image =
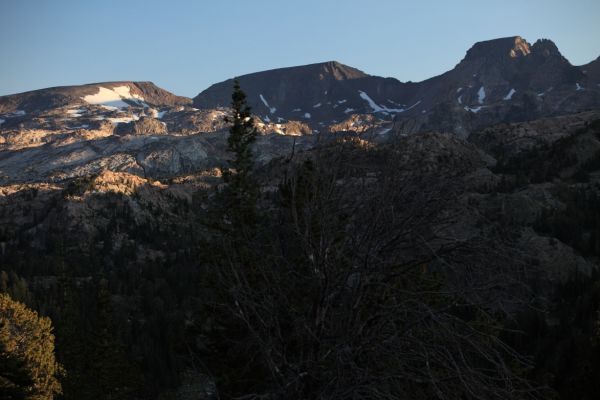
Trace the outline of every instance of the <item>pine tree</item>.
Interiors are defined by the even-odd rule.
[[[251,147],[255,140],[257,134],[245,94],[241,89],[239,82],[235,79],[232,93],[231,114],[225,119],[230,125],[228,141],[228,151],[233,154],[227,168],[221,169],[225,185],[214,198],[209,213],[208,224],[213,230],[208,243],[203,248],[209,249],[206,255],[212,267],[206,277],[201,315],[210,315],[198,328],[207,345],[203,356],[210,366],[210,373],[215,376],[223,398],[227,398],[226,393],[243,393],[238,390],[247,384],[248,374],[254,376],[252,380],[260,382],[268,372],[252,365],[252,371],[248,372],[244,362],[248,359],[247,348],[235,344],[246,342],[247,332],[229,308],[235,300],[231,295],[230,290],[239,279],[256,284],[260,264],[255,245],[259,237],[258,220],[258,210],[259,186],[254,174],[254,158]]]
[[[242,91],[237,78],[234,82],[234,89],[232,95],[232,115],[225,120],[232,124],[229,130],[228,149],[234,156],[230,163],[230,169],[222,169],[223,178],[226,185],[222,193],[222,204],[225,223],[233,229],[238,231],[253,226],[256,221],[256,206],[258,195],[258,186],[252,174],[254,161],[251,147],[255,140],[257,134],[251,114],[251,110],[246,101],[246,94]]]

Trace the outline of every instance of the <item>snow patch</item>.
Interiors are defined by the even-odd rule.
[[[144,103],[144,99],[142,96],[135,94],[131,94],[129,86],[121,86],[110,89],[100,86],[98,89],[98,93],[82,97],[82,99],[88,103],[102,106],[108,109],[125,108],[131,105],[122,100],[129,100],[143,106],[148,106]]]
[[[0,125],[1,125],[6,121],[4,119],[0,119]]]
[[[304,116],[304,118],[309,119],[311,118],[311,114],[309,113],[305,113]]]
[[[368,102],[369,106],[371,107],[374,112],[379,112],[388,110],[387,107],[382,107],[377,104],[370,98],[366,92],[358,90],[359,94],[361,98]]]
[[[26,115],[26,112],[22,110],[16,110],[15,112],[11,113],[4,114],[3,116],[9,118],[17,117]]]
[[[113,118],[105,118],[108,120],[112,123],[116,125],[117,124],[124,123],[128,123],[130,122],[139,120],[139,116],[134,114],[135,115],[130,116]]]
[[[355,111],[355,109],[351,108],[346,108],[344,111],[344,113],[349,113]]]
[[[158,119],[162,119],[164,116],[168,111],[160,111],[158,112],[157,113],[156,118]]]
[[[379,105],[372,100],[368,95],[366,92],[359,90],[359,94],[362,99],[368,102],[369,106],[372,108],[373,112],[396,113],[400,113],[405,111],[409,109],[407,109],[401,108],[395,109],[384,106]]]
[[[456,93],[460,93],[463,89],[464,88],[461,87],[457,88]]]
[[[112,111],[116,111],[120,110],[121,107],[112,106],[106,105],[101,105],[101,107],[107,110]],[[129,106],[127,105],[125,106],[123,106],[123,108]],[[126,104],[125,102],[124,104]]]
[[[293,109],[292,112],[299,112],[303,111],[299,108],[295,108],[297,109]]]
[[[342,99],[344,100],[338,100],[337,102],[338,104],[342,104],[347,102],[347,99]]]
[[[370,98],[366,92],[359,90],[360,97],[368,102],[369,106],[372,108],[373,112],[380,112],[385,114],[388,113],[401,113],[409,110],[421,103],[421,100],[418,101],[410,107],[406,108],[390,108],[383,106],[377,104]]]
[[[552,91],[553,87],[551,87],[549,88],[545,91],[537,94],[538,97],[542,97],[543,96],[547,93],[551,91]]]
[[[70,116],[71,117],[75,118],[83,116],[81,114],[87,111],[84,109],[69,109],[66,111]]]
[[[276,108],[274,107],[270,107],[269,103],[267,101],[261,93],[259,96],[264,105],[268,108],[269,108],[270,113],[273,114],[276,112]]]
[[[578,83],[576,83],[576,91],[580,91],[585,89]]]
[[[513,88],[511,88],[511,89],[508,93],[503,99],[504,100],[511,100],[512,96],[516,93],[516,90]]]
[[[384,135],[391,131],[391,128],[386,128],[384,129],[377,134],[379,135]]]
[[[480,106],[472,108],[467,106],[466,106],[463,108],[467,111],[469,111],[475,113],[479,112],[483,107],[484,106]]]
[[[416,103],[409,107],[405,109],[401,109],[403,110],[399,112],[402,112],[407,111],[415,107],[422,102],[421,101],[422,100],[417,101]]]
[[[462,99],[463,95],[460,95],[457,99],[458,103],[462,105]]]
[[[320,103],[316,103],[318,104],[313,105],[313,108],[317,108],[321,107],[322,104]]]
[[[483,104],[484,100],[485,100],[486,94],[484,86],[481,86],[478,92],[478,100],[479,104]]]

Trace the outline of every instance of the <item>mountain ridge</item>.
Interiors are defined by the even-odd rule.
[[[583,67],[572,65],[560,52],[554,42],[548,39],[540,39],[531,44],[519,35],[500,38],[477,42],[468,49],[464,57],[453,69],[420,82],[402,82],[394,78],[385,78],[364,73],[348,80],[332,80],[309,77],[307,71],[327,63],[265,71],[239,76],[240,82],[255,113],[265,121],[299,119],[319,130],[351,120],[355,114],[372,114],[385,121],[394,121],[394,130],[402,135],[434,130],[448,131],[465,137],[474,129],[494,123],[514,122],[600,107],[600,87],[593,84],[600,76],[595,61]],[[231,86],[231,79],[210,86],[195,97],[193,105],[199,108],[226,107]],[[341,68],[351,68],[342,64],[336,63]],[[586,75],[583,71],[584,67],[591,71]]]
[[[600,108],[600,57],[583,66],[574,66],[561,54],[555,43],[548,39],[540,39],[531,44],[520,35],[475,42],[455,67],[441,74],[419,82],[405,82],[369,74],[337,61],[329,61],[267,70],[242,75],[238,77],[253,112],[263,124],[301,123],[308,126],[301,131],[330,132],[343,128],[363,132],[367,131],[366,122],[373,127],[391,124],[393,133],[410,134],[435,130],[466,136],[472,131],[491,124],[524,121],[537,118]],[[175,95],[149,82],[123,81],[94,83],[76,86],[61,86],[0,97],[0,119],[10,121],[4,127],[15,126],[15,117],[63,107],[85,105],[85,98],[91,99],[92,103],[111,98],[118,106],[129,105],[155,108],[192,107],[188,113],[196,109],[210,111],[229,107],[233,78],[211,85],[192,99]],[[191,132],[208,124],[194,122],[186,125]]]

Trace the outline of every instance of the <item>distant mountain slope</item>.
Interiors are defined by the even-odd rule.
[[[401,103],[404,97],[409,98],[411,84],[404,84],[395,79],[368,75],[356,69],[334,61],[297,67],[278,69],[250,74],[239,77],[240,84],[247,95],[254,112],[262,116],[265,121],[298,120],[303,120],[316,126],[320,124],[332,124],[342,121],[354,113],[372,113],[375,109],[369,105],[369,96],[373,95],[379,98],[385,98],[385,102],[374,107],[385,113],[389,109],[398,109],[404,107]],[[194,106],[200,108],[210,108],[229,105],[231,89],[233,84],[232,79],[213,85],[194,98]]]
[[[372,76],[337,62],[332,62],[260,72],[239,77],[241,85],[248,95],[249,102],[255,112],[266,121],[284,121],[290,119],[300,119],[319,129],[347,119],[353,114],[373,114],[382,119],[395,121],[394,131],[406,134],[432,130],[443,130],[466,136],[471,130],[496,123],[524,121],[542,117],[582,111],[600,106],[600,69],[598,60],[581,67],[571,65],[562,55],[554,43],[546,39],[539,40],[532,45],[519,36],[515,36],[479,42],[473,45],[455,68],[443,74],[418,83],[403,83],[395,79]],[[233,81],[229,80],[211,86],[194,98],[194,106],[201,108],[227,106]]]
[[[441,75],[419,83],[419,89],[416,96],[423,99],[423,114],[406,119],[404,115],[396,116],[395,130],[402,133],[411,133],[430,130],[443,130],[465,135],[474,129],[502,122],[517,122],[587,110],[600,106],[600,88],[591,84],[581,67],[571,65],[561,54],[552,41],[543,39],[531,45],[519,36],[476,43],[455,68]]]
[[[27,113],[43,111],[60,107],[89,103],[94,104],[105,104],[110,105],[111,102],[121,102],[137,104],[141,102],[151,106],[170,106],[191,104],[191,99],[175,95],[158,87],[151,82],[136,82],[126,81],[124,82],[109,82],[72,86],[54,87],[5,96],[0,96],[0,114],[23,112]]]
[[[583,73],[586,75],[588,83],[591,85],[595,85],[600,88],[600,56],[598,58],[591,62],[582,66],[581,68]]]
[[[409,134],[431,131],[443,131],[465,136],[480,128],[500,123],[520,122],[600,108],[600,58],[582,66],[573,66],[560,52],[552,40],[542,39],[531,44],[519,36],[476,42],[466,53],[465,57],[451,70],[421,82],[401,82],[397,79],[374,76],[335,61],[264,71],[241,76],[239,80],[254,114],[260,119],[259,129],[263,132],[299,135],[321,132],[353,131],[358,134]],[[233,83],[230,79],[211,86],[192,99],[177,96],[148,82],[110,82],[51,88],[0,97],[0,133],[10,131],[11,137],[4,139],[4,143],[27,143],[15,137],[26,130],[98,129],[98,121],[109,120],[114,124],[132,122],[144,116],[155,118],[167,124],[167,132],[190,134],[224,129],[222,116],[229,105]],[[128,131],[140,131],[129,126]]]

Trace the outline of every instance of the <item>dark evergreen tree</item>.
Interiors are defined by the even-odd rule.
[[[242,91],[238,80],[235,79],[231,105],[232,109],[231,116],[226,119],[231,125],[228,140],[228,150],[233,153],[233,158],[230,162],[230,168],[222,170],[223,178],[226,185],[221,194],[221,209],[223,210],[224,224],[234,230],[243,231],[256,223],[256,206],[258,195],[258,186],[252,174],[254,161],[251,147],[255,140],[257,134],[251,114],[251,110],[246,101],[246,94]]]

